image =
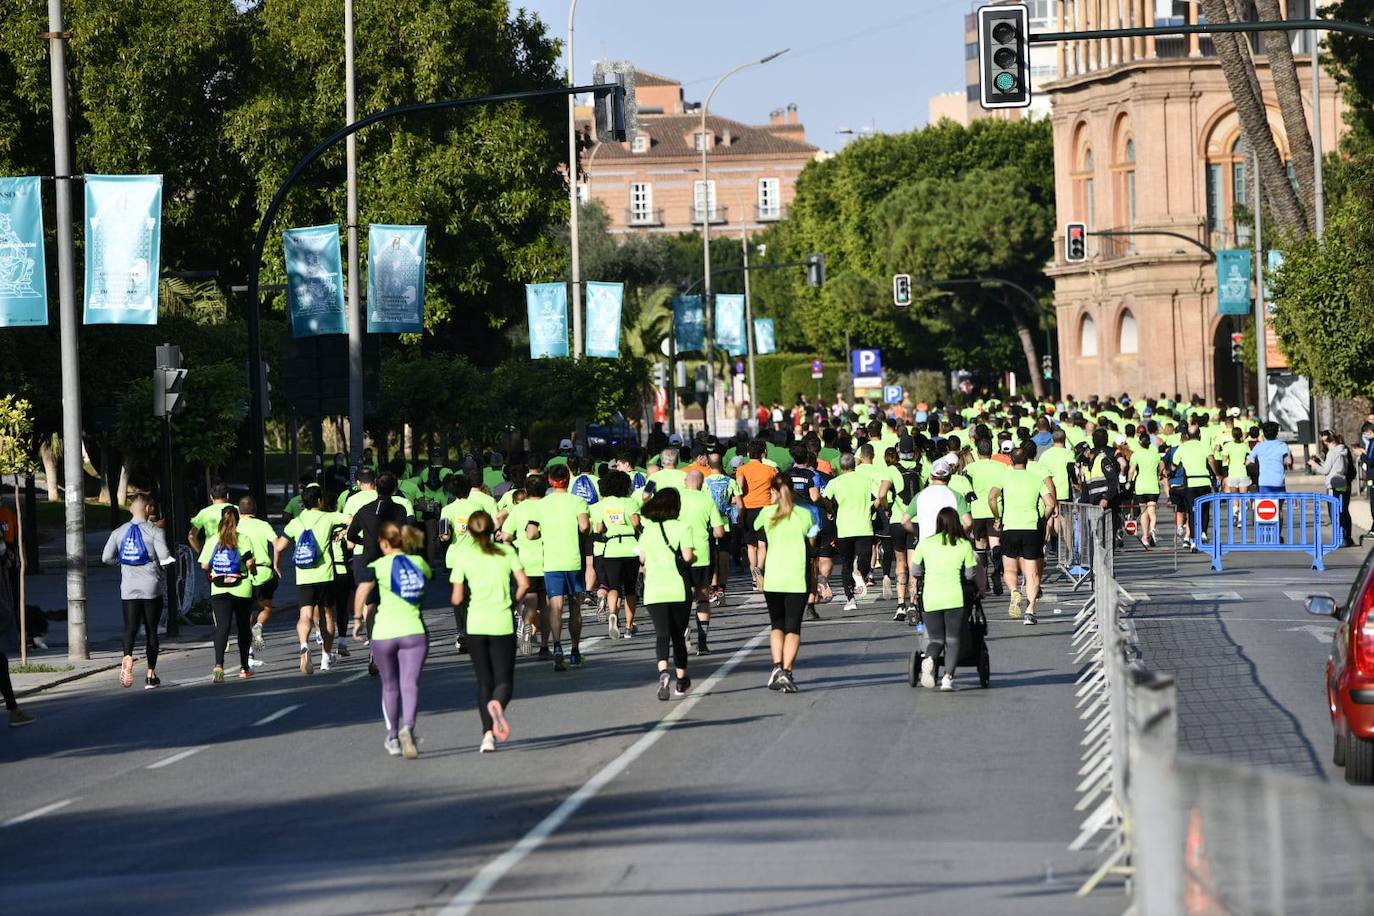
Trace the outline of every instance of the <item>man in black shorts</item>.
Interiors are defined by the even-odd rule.
[[[1007,589],[1011,591],[1010,617],[1022,617],[1025,625],[1037,624],[1036,608],[1040,587],[1041,565],[1044,555],[1044,537],[1039,508],[1042,500],[1048,516],[1057,512],[1057,501],[1053,482],[1039,473],[1028,471],[1026,467],[1029,457],[1026,449],[1018,448],[1012,452],[1012,468],[1006,471],[989,496],[993,509],[1001,523],[1001,542],[1004,576]],[[1018,576],[1025,577],[1024,597],[1018,589]]]

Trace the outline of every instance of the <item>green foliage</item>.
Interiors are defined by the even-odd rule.
[[[1352,167],[1351,186],[1361,191],[1347,194],[1328,222],[1324,243],[1310,238],[1286,247],[1283,265],[1270,279],[1276,308],[1272,324],[1293,371],[1309,377],[1318,390],[1337,397],[1367,397],[1374,394],[1374,158],[1366,157]]]
[[[34,457],[35,447],[30,404],[24,399],[8,394],[0,397],[0,475],[25,475],[36,473],[39,467]]]
[[[239,428],[245,416],[248,393],[246,374],[242,363],[225,361],[204,365],[187,364],[188,371],[183,389],[186,408],[172,417],[172,438],[174,453],[179,461],[213,467],[225,465],[235,453]],[[144,469],[157,467],[160,459],[162,420],[152,417],[152,379],[149,375],[131,381],[117,403],[119,426],[114,442],[125,452],[133,466]]]
[[[828,403],[839,389],[842,370],[832,363],[824,368],[822,380],[812,379],[811,370],[811,358],[792,356],[793,360],[798,360],[787,366],[782,371],[780,381],[781,404],[791,405],[796,403],[798,396],[805,395],[809,401],[814,403],[818,389],[822,402]]]
[[[1351,152],[1368,147],[1374,136],[1374,46],[1363,36],[1333,33],[1325,35],[1328,53],[1322,57],[1328,69],[1342,86],[1347,109],[1345,118],[1352,131],[1343,139],[1342,146]],[[1364,23],[1374,22],[1374,0],[1338,0],[1322,9],[1322,17]]]

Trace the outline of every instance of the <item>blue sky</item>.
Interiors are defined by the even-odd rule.
[[[579,82],[589,82],[592,62],[599,58],[629,59],[641,68],[683,80],[688,101],[701,101],[717,77],[737,64],[788,47],[792,51],[770,64],[735,75],[717,93],[711,110],[752,123],[765,123],[769,111],[795,101],[811,142],[831,151],[847,142],[836,130],[875,125],[882,132],[909,130],[925,123],[929,96],[940,92],[963,91],[963,16],[970,7],[967,0],[780,0],[578,0],[575,65]],[[569,0],[511,0],[511,5],[539,14],[555,36],[565,39]]]

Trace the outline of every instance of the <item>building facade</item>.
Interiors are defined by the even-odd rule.
[[[1070,41],[1054,48],[1063,77],[1047,87],[1052,103],[1058,232],[1055,262],[1046,272],[1054,279],[1061,389],[1068,395],[1181,393],[1238,403],[1245,399],[1245,384],[1230,356],[1230,334],[1243,326],[1235,318],[1217,315],[1215,263],[1192,239],[1214,248],[1246,248],[1250,243],[1254,174],[1228,86],[1207,36]],[[1137,25],[1158,14],[1143,0],[1129,0],[1123,5],[1095,0],[1063,0],[1055,28],[1062,31]],[[1342,109],[1337,86],[1328,77],[1321,87],[1321,129],[1325,151],[1336,147],[1342,128]],[[1089,238],[1087,262],[1070,264],[1063,261],[1063,226],[1072,220],[1121,235]],[[1290,158],[1265,55],[1255,53],[1256,69],[1265,92],[1270,124],[1285,162]],[[1310,123],[1310,57],[1297,58]],[[1195,18],[1196,6],[1178,3],[1179,15]]]
[[[807,142],[795,103],[771,113],[768,125],[753,126],[712,113],[707,116],[706,131],[702,133],[700,107],[685,103],[681,83],[640,70],[636,75],[636,99],[639,109],[638,133],[624,143],[595,143],[582,155],[581,199],[602,201],[608,211],[612,233],[692,232],[708,221],[713,232],[757,231],[783,219],[795,195],[795,182],[803,167],[822,153]],[[709,173],[704,181],[701,172],[702,146],[707,147]],[[585,111],[583,127],[590,131],[590,111]]]

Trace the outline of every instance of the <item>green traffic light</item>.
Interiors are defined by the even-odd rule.
[[[1014,74],[1007,72],[1003,72],[996,75],[994,79],[994,86],[999,92],[1004,93],[1011,92],[1016,88],[1017,80]]]

